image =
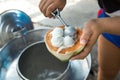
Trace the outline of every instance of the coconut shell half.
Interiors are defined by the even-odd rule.
[[[72,47],[68,47],[61,50],[59,53],[57,52],[59,48],[58,47],[54,47],[51,42],[51,37],[52,39],[51,31],[52,33],[53,29],[48,31],[46,34],[44,40],[45,38],[44,42],[45,41],[46,46],[50,53],[60,60],[63,61],[67,61],[73,56],[77,55],[78,54],[83,50],[84,46],[81,44],[80,43],[80,39],[82,32],[82,30],[81,29],[77,27],[76,29],[77,31],[77,36],[78,38],[74,45]],[[62,28],[65,26],[60,26]]]

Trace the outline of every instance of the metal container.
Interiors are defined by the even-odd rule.
[[[19,77],[16,70],[17,59],[20,54],[21,51],[26,47],[34,43],[39,41],[43,41],[44,40],[44,36],[46,32],[47,31],[51,28],[40,28],[42,29],[32,30],[28,31],[25,36],[20,36],[22,37],[15,38],[11,40],[4,45],[3,46],[0,51],[0,80],[19,80]],[[10,75],[13,74],[15,75]]]
[[[19,75],[22,80],[86,80],[87,77],[89,73],[91,66],[91,60],[90,55],[83,60],[75,60],[67,62],[62,62],[60,61],[52,55],[49,52],[46,47],[45,43],[40,41],[41,42],[37,42],[30,45],[25,48],[21,53],[21,54],[18,59],[17,70],[17,71]]]
[[[53,80],[85,80],[87,77],[89,73],[91,66],[91,56],[89,55],[83,60],[75,60],[64,63],[63,63],[49,53],[44,43],[44,36],[47,31],[52,28],[40,28],[42,29],[32,30],[28,31],[25,36],[22,36],[18,38],[15,38],[7,43],[2,48],[0,52],[0,80],[28,80],[26,79],[32,80],[36,80],[42,77],[43,78],[45,78],[44,76],[49,76],[47,77],[46,78],[49,78],[48,80],[50,80],[51,77],[55,79],[51,79]],[[45,72],[50,72],[49,75]],[[34,53],[33,51],[37,52],[39,53]],[[42,72],[43,74],[41,74],[41,70]],[[26,71],[29,70],[31,71]],[[13,74],[15,75],[10,75]],[[55,69],[55,73],[54,71]],[[42,76],[40,75],[44,75]],[[44,80],[46,79],[42,79]],[[56,76],[53,76],[54,75]]]
[[[22,11],[14,9],[10,10],[8,10],[0,14],[0,47],[1,47],[7,42],[16,37],[18,37],[25,34],[27,31],[33,29],[33,26],[32,22],[30,18],[27,14]]]

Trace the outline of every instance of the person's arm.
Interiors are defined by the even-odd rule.
[[[50,17],[52,17],[51,13],[56,9],[59,9],[60,11],[64,8],[66,4],[66,0],[41,0],[41,3],[40,1],[39,7],[41,11],[44,15],[44,16],[52,18]]]
[[[105,18],[102,18],[97,21],[100,25],[101,26],[103,27],[103,31],[102,32],[110,33],[111,34],[120,35],[120,16],[116,16],[118,17]]]
[[[84,26],[83,30],[83,34],[81,36],[81,40],[80,38],[81,44],[85,45],[85,47],[83,51],[79,54],[71,58],[72,60],[75,59],[84,59],[89,53],[92,49],[93,46],[96,42],[100,34],[104,32],[107,33],[118,35],[120,35],[120,17],[110,17],[112,18],[107,18],[93,19],[88,21]]]

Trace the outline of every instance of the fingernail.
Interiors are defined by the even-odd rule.
[[[87,43],[86,40],[82,39],[81,41],[80,39],[80,43],[83,45],[85,45]]]

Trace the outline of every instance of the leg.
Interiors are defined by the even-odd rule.
[[[101,35],[98,40],[98,67],[99,65],[98,70],[98,80],[114,80],[114,79],[118,73],[120,68],[120,48],[117,47],[113,44],[107,40]]]

